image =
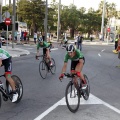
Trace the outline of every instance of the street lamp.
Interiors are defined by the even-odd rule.
[[[104,0],[103,7],[102,18],[101,31],[102,39],[104,42],[104,21],[105,13],[105,9],[106,5],[105,7],[106,1],[107,0]]]
[[[0,22],[2,22],[2,4],[3,0],[0,0]]]

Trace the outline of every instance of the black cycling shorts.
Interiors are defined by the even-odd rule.
[[[10,73],[11,75],[12,69],[12,58],[10,57],[4,60],[2,60],[2,63],[5,69],[5,73]]]
[[[71,70],[75,70],[76,67],[79,62],[79,60],[75,61],[71,61]],[[84,60],[84,63],[82,64],[85,64],[85,58],[83,57],[84,58],[80,58]]]

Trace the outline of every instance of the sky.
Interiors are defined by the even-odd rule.
[[[71,3],[75,3],[73,4],[77,6],[77,8],[84,7],[87,9],[91,8],[90,7],[94,8],[94,10],[97,10],[98,8],[98,6],[101,1],[102,0],[61,0],[61,4],[66,5],[70,5]],[[116,5],[117,10],[120,10],[120,0],[106,0],[106,2],[111,3],[115,3]],[[7,4],[9,0],[2,0],[3,1],[3,5],[5,5],[5,1],[6,1]],[[53,0],[48,0],[48,4],[49,3]],[[57,3],[59,0],[56,0]]]

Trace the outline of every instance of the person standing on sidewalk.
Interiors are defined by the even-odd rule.
[[[36,45],[37,36],[37,32],[35,30],[34,32],[34,42]]]
[[[82,51],[82,47],[83,37],[79,32],[79,34],[77,38],[77,48],[81,51]]]

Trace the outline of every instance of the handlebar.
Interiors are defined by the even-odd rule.
[[[72,78],[76,76],[76,73],[72,74],[68,73],[64,73],[64,75],[68,78]]]

